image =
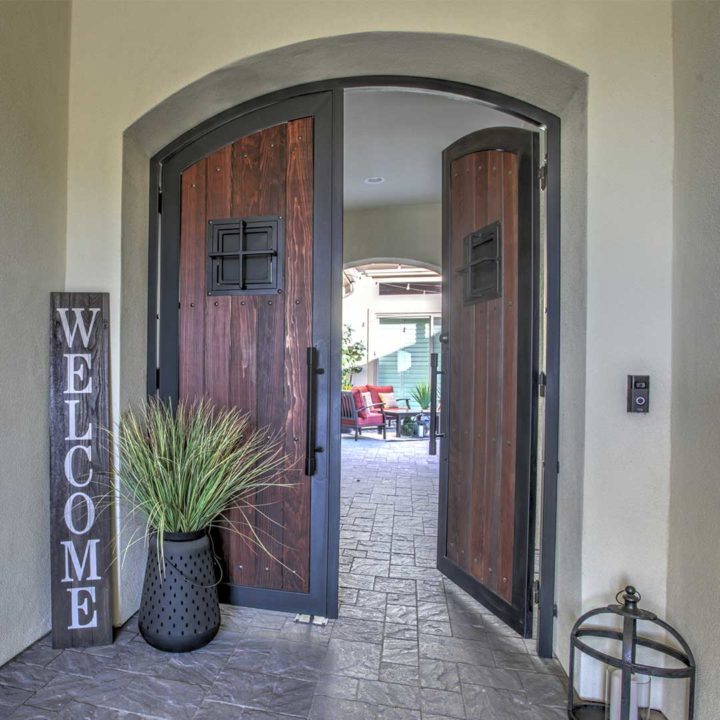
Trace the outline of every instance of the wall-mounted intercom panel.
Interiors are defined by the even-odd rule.
[[[650,388],[650,379],[648,375],[628,375],[627,390],[627,411],[634,413],[649,413]]]

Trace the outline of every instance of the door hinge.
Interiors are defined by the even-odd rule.
[[[540,580],[535,580],[533,584],[533,605],[540,605]]]
[[[156,369],[156,387],[159,391],[160,385],[160,369],[158,366]]]
[[[554,603],[553,606],[553,617],[557,618],[558,616],[558,607],[557,603]]]
[[[546,397],[547,379],[546,373],[541,371],[538,375],[538,380],[537,380],[539,396],[542,397]]]
[[[162,201],[163,195],[161,191],[159,191],[157,197],[157,210],[158,214],[162,214]]]
[[[545,190],[547,185],[547,156],[543,163],[538,169],[538,179],[541,190]]]

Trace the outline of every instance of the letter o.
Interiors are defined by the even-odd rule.
[[[65,504],[64,511],[64,516],[65,524],[72,533],[80,535],[87,533],[93,526],[95,518],[95,508],[92,499],[86,493],[78,492],[69,496]],[[75,528],[72,515],[75,498],[80,498],[85,502],[87,509],[87,517],[85,526],[82,530]]]

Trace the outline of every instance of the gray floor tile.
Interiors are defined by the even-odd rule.
[[[458,668],[456,664],[440,660],[426,659],[421,659],[419,663],[419,674],[421,686],[427,688],[431,688],[454,692],[460,691],[460,678],[458,672]]]
[[[321,696],[317,696],[313,702],[309,717],[309,720],[349,720],[376,720],[377,714],[377,708],[373,705],[355,701],[343,700],[338,700]]]
[[[281,640],[274,643],[267,658],[259,670],[267,674],[275,674],[303,680],[316,680],[320,673],[327,654],[327,648],[325,644],[300,643]]]
[[[417,686],[419,685],[419,671],[417,665],[404,665],[395,663],[381,662],[379,676],[380,680],[386,682],[407,684]]]
[[[7,686],[23,690],[36,691],[40,689],[46,685],[57,676],[57,672],[41,666],[25,664],[17,660],[13,660],[0,668],[0,686]]]
[[[459,718],[463,719],[466,717],[463,697],[460,692],[453,692],[431,688],[423,687],[421,690],[421,707],[423,714],[442,714],[451,718]]]
[[[411,685],[378,681],[360,680],[358,694],[358,701],[374,704],[414,709],[420,709],[420,694],[418,688]]]
[[[323,665],[323,671],[329,673],[367,679],[378,679],[381,653],[381,646],[377,644],[339,639],[331,639]]]
[[[417,665],[418,661],[418,642],[409,640],[400,640],[389,638],[384,641],[383,645],[382,660],[385,662],[409,665]]]
[[[537,658],[532,642],[524,640],[435,569],[437,522],[437,459],[426,456],[426,443],[392,442],[364,438],[358,443],[343,441],[340,618],[324,627],[297,623],[291,614],[223,606],[221,631],[211,644],[193,653],[174,655],[152,649],[138,633],[136,617],[126,623],[111,646],[58,651],[46,636],[0,670],[0,719],[31,720],[138,720],[142,717],[186,720],[398,720],[559,720],[564,717],[565,680],[559,663]]]
[[[44,710],[27,705],[22,705],[15,710],[12,714],[5,716],[0,713],[0,718],[9,718],[9,720],[59,720],[62,716],[54,711]],[[78,720],[82,720],[93,717],[93,715],[78,713],[77,712],[72,716]]]
[[[378,706],[377,713],[377,720],[421,720],[421,714],[419,710],[414,710],[406,708],[391,707],[385,706]]]
[[[240,672],[226,668],[218,677],[207,695],[206,699],[250,708],[306,718],[309,711],[315,689],[315,682],[258,673]]]
[[[328,697],[340,699],[351,700],[357,699],[358,686],[360,681],[355,678],[344,676],[337,676],[324,674],[318,679],[315,691],[316,695],[322,695]]]

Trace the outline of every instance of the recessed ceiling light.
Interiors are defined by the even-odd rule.
[[[364,179],[365,184],[374,185],[381,184],[385,182],[385,178],[380,176],[371,176]]]

